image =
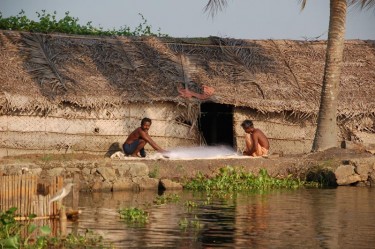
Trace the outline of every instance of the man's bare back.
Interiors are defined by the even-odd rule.
[[[254,141],[254,145],[258,144],[257,143],[264,148],[267,148],[265,149],[269,150],[269,142],[267,138],[263,132],[259,129],[253,129],[255,130],[251,133],[253,141]]]
[[[245,137],[246,150],[242,153],[245,155],[252,156],[263,156],[268,154],[269,146],[270,148],[268,139],[263,132],[259,129],[254,128],[253,124],[251,120],[245,120],[241,125],[245,132],[246,132]]]

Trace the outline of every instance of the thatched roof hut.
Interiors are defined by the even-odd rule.
[[[27,152],[79,151],[104,153],[116,142],[121,144],[129,132],[138,126],[141,118],[147,115],[154,120],[151,133],[163,147],[201,144],[205,138],[209,144],[227,142],[240,149],[243,145],[241,137],[243,133],[239,125],[244,118],[252,118],[257,126],[269,133],[274,150],[289,153],[309,151],[314,132],[324,68],[326,41],[260,40],[239,40],[215,37],[203,38],[109,37],[75,36],[59,34],[50,35],[5,31],[0,33],[0,138],[0,156]],[[340,89],[338,116],[340,130],[339,139],[351,139],[361,132],[375,133],[375,43],[371,41],[346,41],[344,55],[344,64]],[[219,139],[228,127],[231,138]],[[215,135],[204,135],[210,133],[209,129],[214,130]],[[217,126],[216,121],[229,124]],[[209,117],[206,122],[202,113]]]

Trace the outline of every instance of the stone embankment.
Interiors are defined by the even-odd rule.
[[[312,180],[324,182],[330,185],[344,185],[375,186],[375,156],[368,153],[357,153],[339,150],[322,153],[289,157],[249,158],[208,159],[194,160],[167,160],[163,159],[155,160],[148,159],[132,160],[122,160],[105,158],[87,159],[70,159],[28,160],[16,158],[0,160],[0,175],[18,175],[27,174],[38,175],[41,180],[47,180],[51,177],[58,176],[63,176],[66,181],[71,181],[74,175],[79,175],[81,191],[109,191],[132,190],[136,191],[148,189],[181,189],[183,181],[195,177],[199,172],[208,177],[215,175],[221,167],[232,166],[257,174],[262,167],[272,176],[284,178],[291,175],[302,180]]]

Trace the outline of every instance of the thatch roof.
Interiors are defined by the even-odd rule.
[[[39,111],[44,113],[59,106],[69,104],[81,108],[96,108],[119,105],[130,102],[142,102],[173,101],[178,102],[209,101],[253,108],[263,112],[294,112],[313,116],[317,113],[324,68],[326,41],[256,40],[241,40],[213,37],[197,39],[191,38],[117,37],[72,36],[60,34],[47,35],[17,32],[0,31],[0,101],[2,113],[14,111]],[[354,40],[345,43],[344,62],[339,99],[339,113],[344,116],[363,115],[375,115],[375,42]],[[214,92],[208,99],[184,98],[178,90],[188,87],[190,91],[202,93],[203,86],[213,87]]]

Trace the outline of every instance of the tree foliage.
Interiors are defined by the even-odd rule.
[[[147,21],[142,14],[140,14],[142,21],[139,25],[132,30],[129,26],[125,25],[117,29],[104,30],[102,27],[94,27],[91,21],[85,25],[81,25],[78,18],[70,16],[69,12],[65,12],[65,16],[58,20],[56,17],[57,12],[55,11],[51,14],[43,10],[40,12],[36,12],[38,20],[35,21],[28,18],[23,10],[16,16],[3,17],[0,11],[0,29],[7,30],[25,31],[47,33],[64,33],[68,34],[91,35],[114,36],[157,36],[161,37],[169,35],[160,33],[160,28],[155,34],[152,30],[152,26],[147,23]]]

